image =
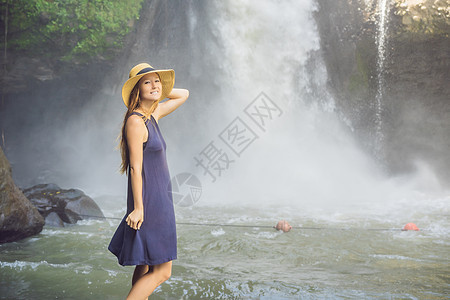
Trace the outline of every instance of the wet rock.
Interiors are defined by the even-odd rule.
[[[45,219],[45,224],[49,226],[58,227],[64,227],[64,223],[56,212],[53,211],[49,213]]]
[[[11,174],[11,168],[9,163],[4,154],[2,149],[0,147],[0,243],[15,241],[40,233],[44,225],[44,220],[37,210],[14,183]]]
[[[47,225],[60,227],[64,227],[67,224],[75,224],[77,221],[89,218],[104,218],[102,211],[94,201],[80,190],[76,189],[62,189],[58,186],[54,184],[41,184],[25,189],[23,192],[32,203],[36,206],[38,210],[45,219]]]
[[[414,1],[404,0],[395,0],[393,11],[395,15],[402,16],[402,24],[405,25],[401,30],[417,33],[442,34],[448,34],[449,25],[448,16],[448,1],[444,0],[418,0]]]

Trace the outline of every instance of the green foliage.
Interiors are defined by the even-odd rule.
[[[56,55],[63,60],[70,60],[85,61],[94,56],[99,57],[107,57],[112,55],[123,46],[123,39],[133,25],[135,20],[138,19],[143,0],[0,0],[1,10],[1,20],[8,30],[7,41],[8,51],[15,50],[24,51],[32,56],[39,55]],[[4,47],[4,32],[2,32],[2,47]],[[7,9],[8,11],[7,24],[5,24]]]

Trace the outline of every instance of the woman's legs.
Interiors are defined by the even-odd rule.
[[[138,299],[140,300],[145,299],[161,284],[165,281],[170,278],[171,274],[172,266],[172,261],[153,266],[153,271],[150,267],[150,272],[148,266],[136,266],[136,268],[133,277],[133,284],[131,289],[128,295],[127,299]]]
[[[135,268],[132,279],[132,285],[133,285],[144,275],[149,272],[150,269],[148,265],[137,265]]]

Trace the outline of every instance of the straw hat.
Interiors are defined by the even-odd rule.
[[[158,73],[161,80],[162,86],[162,91],[161,96],[158,101],[165,99],[169,94],[173,88],[174,84],[174,79],[175,75],[173,69],[157,69],[153,68],[150,64],[146,63],[140,63],[132,68],[129,74],[129,78],[123,86],[122,91],[122,97],[125,104],[128,108],[129,99],[131,92],[140,79],[145,75],[151,73]]]

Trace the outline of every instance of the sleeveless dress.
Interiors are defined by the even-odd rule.
[[[176,228],[172,193],[172,189],[166,157],[166,144],[163,138],[156,120],[152,117],[146,120],[146,125],[148,132],[148,140],[143,145],[143,159],[142,174],[144,217],[140,230],[135,230],[128,226],[125,220],[134,208],[134,202],[131,184],[131,177],[129,171],[128,180],[127,211],[113,236],[108,248],[118,259],[119,265],[155,265],[170,261],[177,258],[177,245]],[[144,118],[142,114],[135,112],[131,114],[136,114]]]

